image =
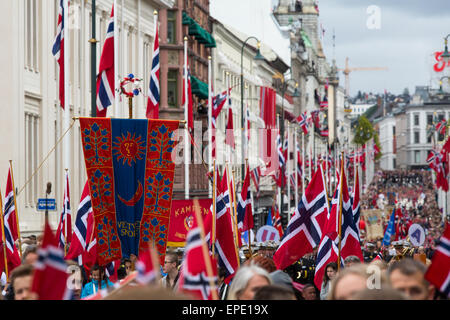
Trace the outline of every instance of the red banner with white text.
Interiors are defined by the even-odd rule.
[[[170,220],[168,240],[167,246],[181,247],[185,246],[186,237],[189,230],[192,225],[195,214],[193,200],[172,200],[172,204],[170,216]],[[198,201],[200,206],[202,217],[205,218],[209,211],[210,207],[212,203],[212,199],[199,199]]]

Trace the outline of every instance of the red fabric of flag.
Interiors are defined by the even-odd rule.
[[[67,266],[64,260],[64,253],[62,249],[58,247],[58,242],[49,225],[46,221],[45,226],[43,240],[41,248],[38,249],[38,259],[34,265],[33,283],[32,281],[31,291],[37,294],[39,300],[65,300],[69,298],[70,292],[67,285],[68,274],[66,270]]]

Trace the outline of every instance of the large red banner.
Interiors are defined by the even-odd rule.
[[[167,245],[177,247],[184,247],[185,245],[186,237],[189,230],[192,225],[195,214],[195,209],[194,205],[193,200],[172,200],[172,204],[170,216],[170,221],[168,239]],[[205,218],[208,213],[212,203],[212,199],[199,199],[198,201],[200,206],[202,217]]]

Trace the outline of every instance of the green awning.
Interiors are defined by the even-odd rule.
[[[312,44],[309,38],[306,33],[302,30],[301,31],[301,35],[303,40],[306,47],[312,47]]]
[[[205,45],[205,47],[216,47],[216,43],[214,39],[209,32],[208,32],[199,25],[195,20],[188,16],[186,12],[182,11],[182,24],[184,25],[188,25],[188,34],[194,36],[196,40],[200,43]]]
[[[208,99],[208,85],[200,80],[194,76],[191,75],[191,88],[192,94],[194,94],[200,98],[201,99]]]

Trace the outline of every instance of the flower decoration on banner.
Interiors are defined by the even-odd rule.
[[[142,91],[142,90],[139,84],[142,80],[142,79],[135,78],[133,74],[130,74],[122,80],[120,84],[120,93],[130,98],[131,97],[138,96]],[[125,86],[129,84],[133,84],[132,89],[131,91],[126,90]]]

